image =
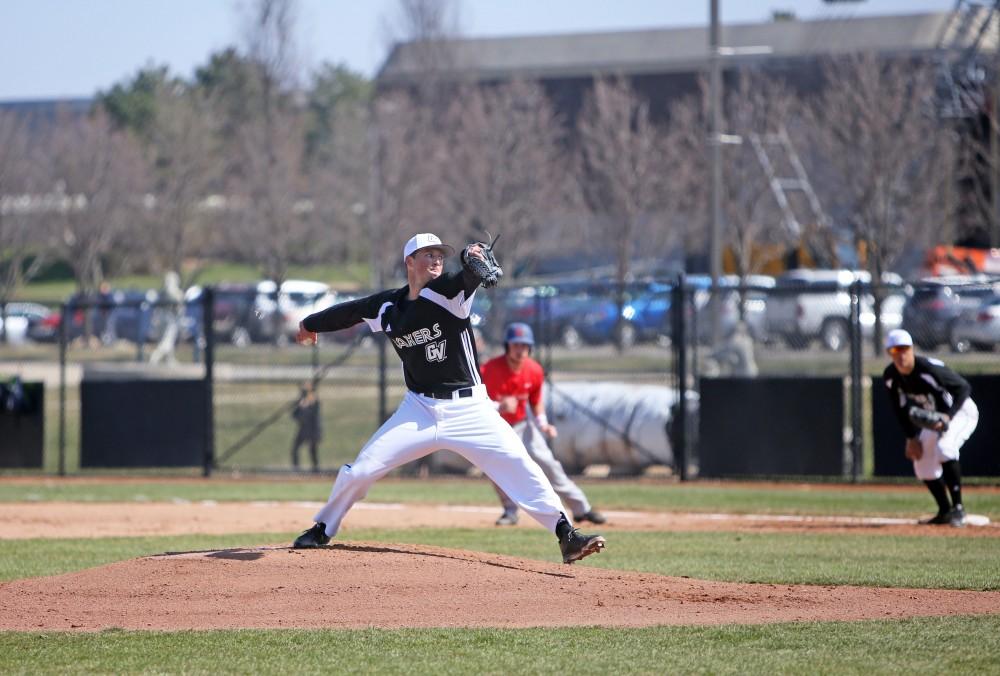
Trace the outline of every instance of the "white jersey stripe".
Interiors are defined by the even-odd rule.
[[[954,401],[953,397],[950,392],[943,388],[932,375],[925,373],[920,374],[920,378],[929,384],[940,394],[946,406],[951,407]]]
[[[366,317],[364,320],[374,334],[382,331],[381,317],[387,308],[391,307],[392,303],[388,302],[384,302],[380,308],[375,318],[370,319]]]
[[[471,343],[469,331],[462,331],[461,337],[463,349],[469,366],[469,371],[474,383],[478,385],[482,383],[481,377],[476,363],[475,356]]]
[[[458,318],[465,319],[470,316],[472,304],[475,295],[474,291],[467,299],[464,290],[459,292],[455,297],[449,298],[427,287],[423,287],[420,292],[420,296],[429,300],[446,309]]]

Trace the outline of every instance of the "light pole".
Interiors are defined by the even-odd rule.
[[[721,143],[720,136],[722,125],[722,112],[720,47],[719,0],[710,0],[710,21],[709,38],[710,60],[710,125],[709,136],[711,173],[710,194],[709,268],[712,284],[712,290],[710,298],[710,344],[715,347],[719,333],[720,313],[718,286],[722,271],[721,250],[721,231],[722,217],[721,210],[722,188]]]
[[[738,144],[743,141],[740,137],[723,133],[723,106],[721,60],[722,56],[763,55],[772,53],[772,47],[766,46],[722,47],[720,41],[719,0],[710,0],[709,54],[710,76],[710,124],[709,135],[711,179],[710,184],[710,200],[709,265],[712,287],[709,305],[710,319],[710,343],[714,348],[719,337],[720,331],[721,300],[719,290],[719,282],[722,275],[722,195],[723,191],[722,144]]]
[[[378,291],[384,288],[384,278],[382,248],[382,226],[379,207],[381,203],[381,135],[378,127],[377,100],[373,100],[369,110],[368,134],[369,156],[369,191],[367,208],[363,205],[366,225],[369,231],[371,251],[371,278],[374,291]],[[377,426],[381,426],[388,418],[387,407],[387,358],[385,334],[381,332],[375,335],[377,349],[379,378],[378,417]]]

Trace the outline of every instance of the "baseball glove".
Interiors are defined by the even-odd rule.
[[[493,248],[500,235],[493,238],[489,245],[483,242],[478,242],[468,246],[463,250],[461,257],[464,265],[476,275],[481,281],[481,285],[485,288],[495,287],[503,276],[503,271],[493,252]],[[481,247],[484,259],[469,255],[469,249],[477,244]]]
[[[909,419],[915,425],[919,427],[935,431],[944,432],[948,426],[948,419],[946,415],[936,411],[929,410],[912,405],[908,412]]]

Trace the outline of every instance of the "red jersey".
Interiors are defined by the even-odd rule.
[[[504,354],[488,361],[481,366],[481,375],[489,396],[492,400],[497,401],[506,396],[515,396],[518,401],[515,413],[500,413],[511,426],[526,419],[526,402],[533,406],[540,402],[544,377],[543,369],[540,364],[529,357],[525,358],[520,369],[516,373],[510,369]]]

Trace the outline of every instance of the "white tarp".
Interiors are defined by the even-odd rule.
[[[558,426],[559,435],[549,442],[554,453],[569,471],[580,471],[588,465],[605,464],[617,471],[637,471],[654,464],[673,466],[674,458],[667,432],[667,426],[677,399],[676,390],[666,386],[597,382],[570,382],[546,384],[546,409],[550,419]]]
[[[601,382],[568,382],[564,383],[546,383],[545,390],[546,411],[550,421],[558,427],[558,436],[550,441],[550,447],[569,473],[576,473],[591,465],[610,465],[612,472],[637,472],[652,465],[660,464],[673,467],[674,458],[667,430],[677,397],[675,389],[664,386]],[[438,452],[432,457],[432,468],[439,470],[464,470],[469,465],[455,454]]]

